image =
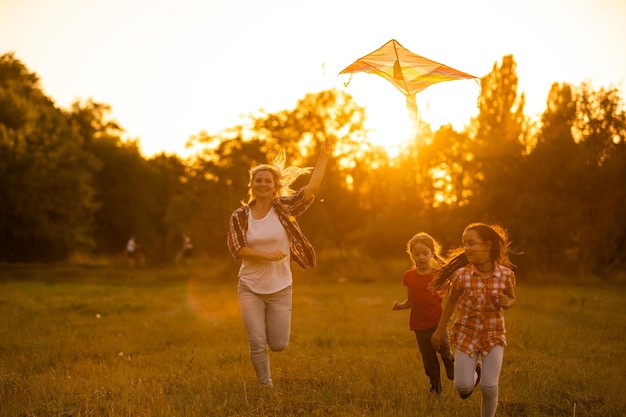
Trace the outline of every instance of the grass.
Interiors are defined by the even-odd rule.
[[[258,390],[248,355],[246,337],[240,320],[236,292],[236,266],[219,265],[182,268],[125,268],[60,266],[0,266],[0,405],[3,416],[435,416],[479,415],[480,392],[461,402],[450,381],[445,381],[442,397],[430,395],[413,334],[408,329],[408,311],[390,311],[393,300],[405,298],[400,266],[385,278],[375,279],[370,267],[368,277],[296,272],[291,346],[284,352],[270,355],[276,388],[269,392]],[[626,288],[602,286],[528,286],[521,282],[517,288],[518,304],[506,313],[509,342],[501,375],[498,416],[625,416],[626,404],[622,390],[626,382],[625,370]]]

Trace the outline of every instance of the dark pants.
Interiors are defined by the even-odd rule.
[[[431,391],[437,392],[441,392],[442,388],[440,369],[440,364],[437,355],[438,352],[443,362],[446,372],[447,377],[452,380],[454,377],[454,356],[451,351],[448,332],[447,330],[444,338],[438,350],[434,349],[431,343],[431,338],[438,327],[434,327],[426,330],[416,330],[415,333],[419,349],[423,362],[425,372],[430,380],[431,386]]]

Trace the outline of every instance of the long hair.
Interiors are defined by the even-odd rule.
[[[311,173],[314,167],[304,167],[304,168],[293,166],[285,167],[286,161],[286,155],[283,149],[273,159],[271,163],[263,164],[253,167],[250,171],[250,176],[248,186],[248,200],[243,204],[248,204],[256,198],[252,189],[252,184],[257,173],[263,171],[268,171],[272,174],[276,188],[275,197],[289,196],[296,192],[290,188],[297,178],[303,175]]]
[[[456,248],[448,256],[446,261],[442,267],[437,271],[437,275],[430,284],[429,287],[433,292],[436,292],[443,296],[449,295],[450,291],[451,277],[455,271],[465,266],[469,263],[465,254],[463,248]]]
[[[494,262],[510,268],[514,266],[510,261],[508,254],[509,252],[509,246],[508,235],[505,229],[498,225],[493,225],[482,223],[471,223],[464,229],[464,233],[470,230],[475,230],[482,240],[491,242],[490,259]],[[438,272],[438,276],[431,282],[430,289],[444,295],[448,295],[450,291],[451,278],[457,270],[469,264],[469,262],[462,246],[452,250],[445,264]]]

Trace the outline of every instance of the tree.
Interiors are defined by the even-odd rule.
[[[110,106],[88,100],[83,103],[76,101],[67,115],[74,129],[80,137],[84,148],[99,162],[99,169],[94,174],[94,186],[99,205],[94,215],[94,232],[95,249],[98,253],[111,254],[122,251],[130,235],[134,235],[151,262],[174,257],[175,250],[168,238],[169,231],[163,221],[170,199],[177,193],[184,167],[179,158],[160,155],[148,160],[141,155],[136,141],[122,141],[123,130],[110,116]]]
[[[574,135],[584,155],[584,164],[580,170],[583,180],[579,184],[575,194],[577,207],[580,215],[576,222],[577,230],[576,248],[579,262],[598,273],[605,273],[609,268],[623,267],[626,262],[625,248],[626,242],[626,188],[624,184],[626,155],[626,113],[618,89],[614,87],[604,88],[594,91],[588,83],[583,83],[578,90],[576,119],[574,125]]]
[[[83,150],[80,139],[65,116],[41,90],[37,75],[29,72],[24,65],[11,54],[4,54],[0,59],[0,197],[3,203],[0,207],[0,255],[4,261],[36,261],[60,259],[77,250],[83,250],[92,246],[91,223],[93,214],[97,207],[92,186],[92,175],[97,166],[96,160]]]
[[[560,269],[564,272],[575,272],[565,270],[569,263],[565,262],[574,249],[574,239],[577,232],[573,225],[577,222],[576,203],[575,199],[583,174],[581,167],[584,155],[574,139],[572,130],[576,119],[576,101],[571,86],[554,83],[549,93],[546,108],[541,118],[541,126],[537,138],[537,142],[528,159],[522,185],[519,190],[525,209],[518,212],[520,223],[527,225],[525,232],[520,237],[520,242],[533,266],[550,271]]]
[[[491,73],[481,79],[480,111],[475,121],[474,153],[482,175],[481,184],[473,201],[475,212],[485,220],[508,223],[512,221],[517,200],[515,191],[522,173],[521,166],[524,149],[524,93],[518,98],[517,91],[518,79],[515,70],[516,65],[512,55],[504,56],[500,68],[495,63]]]

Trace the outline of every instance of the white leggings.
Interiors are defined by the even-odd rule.
[[[240,283],[238,287],[238,296],[242,318],[248,337],[251,361],[254,367],[259,385],[266,387],[272,385],[269,358],[267,346],[273,351],[282,351],[286,349],[289,343],[292,305],[292,287],[290,286],[276,293],[270,294],[258,294],[251,291],[244,285]]]
[[[503,356],[504,346],[498,345],[492,348],[488,354],[481,354],[482,358],[481,390],[482,394],[482,398],[481,417],[491,417],[495,416],[498,400],[498,382],[503,360]],[[457,349],[455,355],[455,372],[454,385],[459,394],[466,396],[471,393],[474,388],[477,376],[475,371],[478,358],[478,352],[470,356],[462,352]]]

